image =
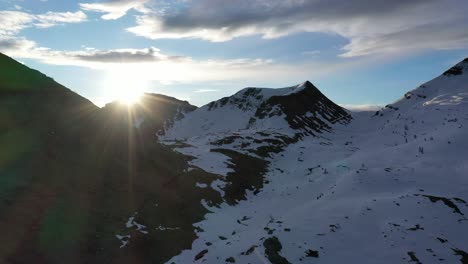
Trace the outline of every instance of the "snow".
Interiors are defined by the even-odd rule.
[[[197,181],[196,186],[197,187],[202,188],[206,188],[209,186],[207,184],[203,183],[198,183]]]
[[[412,91],[406,96],[377,113],[363,112],[353,113],[353,121],[347,125],[336,124],[331,132],[318,137],[308,136],[283,148],[281,152],[268,158],[270,165],[266,177],[269,183],[256,195],[248,192],[247,199],[232,206],[225,203],[218,207],[210,207],[205,219],[195,225],[201,228],[191,248],[172,258],[168,263],[193,263],[196,255],[203,250],[209,250],[198,262],[213,263],[232,257],[239,263],[269,263],[264,254],[263,241],[275,235],[283,246],[279,254],[292,263],[408,263],[415,257],[422,263],[438,263],[441,258],[447,263],[460,263],[461,256],[455,254],[455,250],[467,251],[468,220],[465,215],[468,211],[468,141],[466,130],[468,123],[468,73],[452,76],[440,76]],[[169,133],[176,138],[188,137],[185,142],[191,147],[175,148],[176,151],[195,157],[191,165],[224,176],[228,171],[229,158],[210,149],[225,148],[254,156],[248,149],[258,147],[264,143],[257,143],[273,135],[278,131],[269,131],[263,136],[256,133],[268,125],[253,129],[231,130],[249,118],[233,109],[230,117],[239,118],[229,122],[221,117],[231,109],[218,109],[214,111],[199,111],[196,115],[197,122],[188,115]],[[229,136],[236,136],[235,140],[218,146],[211,143]],[[209,187],[222,191],[222,177]],[[318,251],[318,258],[305,256],[308,250]],[[196,128],[215,122],[206,130]],[[245,254],[252,246],[256,246],[252,254]],[[247,141],[253,146],[239,147]],[[198,135],[204,131],[211,132],[203,137]],[[274,92],[266,90],[261,93],[267,95]],[[178,132],[182,129],[195,133]],[[234,96],[246,92],[242,90]]]
[[[210,137],[203,138],[201,137],[196,137],[183,142],[189,146],[179,147],[175,148],[176,151],[185,155],[190,156],[195,158],[189,162],[189,166],[201,168],[207,172],[220,175],[226,176],[233,169],[228,168],[229,161],[229,157],[217,152],[211,152],[212,147],[209,143]],[[173,145],[174,141],[160,141],[165,144]]]
[[[133,216],[129,218],[126,224],[126,227],[129,228],[135,227],[137,231],[138,231],[144,234],[145,234],[149,233],[143,229],[146,229],[146,226],[138,223],[135,220],[135,216]]]
[[[159,231],[165,231],[178,230],[181,228],[179,227],[165,227],[161,225],[155,228],[155,229]]]
[[[304,89],[307,82],[307,81],[300,84],[294,86],[282,88],[265,88],[251,87],[245,88],[234,94],[234,97],[239,97],[244,96],[245,93],[250,89],[255,89],[259,91],[259,95],[261,95],[263,100],[267,100],[269,98],[273,96],[281,96],[288,95],[294,93],[296,93]]]
[[[129,235],[116,235],[116,238],[121,241],[122,244],[121,244],[120,248],[124,248],[129,242],[129,239],[132,237]]]
[[[133,226],[133,222],[135,217],[133,216],[129,218],[126,224],[127,229],[128,228],[131,228]]]
[[[137,231],[143,234],[148,234],[148,231],[144,230],[147,228],[145,225],[140,224],[135,221],[135,218],[138,213],[136,211],[132,216],[128,218],[127,223],[126,221],[125,226],[128,230],[129,229],[135,228],[136,230]],[[121,241],[122,244],[121,244],[120,248],[123,248],[130,243],[131,235],[122,235],[118,234],[117,233],[116,238]],[[157,203],[156,206],[158,206]]]

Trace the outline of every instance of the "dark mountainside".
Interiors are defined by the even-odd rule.
[[[0,55],[0,161],[0,230],[4,242],[0,244],[0,262],[21,263],[63,263],[64,259],[69,263],[156,263],[163,262],[191,245],[196,236],[192,224],[201,220],[207,211],[200,203],[203,198],[209,203],[219,203],[221,198],[215,190],[195,188],[196,181],[210,183],[216,177],[196,169],[187,173],[187,157],[176,153],[152,140],[144,140],[151,135],[139,131],[119,114],[109,110],[111,106],[101,110],[90,102],[57,83],[50,78],[17,62],[6,56]],[[162,126],[163,115],[174,113],[176,106],[168,108],[167,112],[158,109],[160,116],[153,116],[147,124],[151,129]],[[129,244],[124,251],[120,249],[121,243],[115,235],[130,235]],[[145,233],[134,225],[127,229],[126,224],[133,215],[135,222],[146,226]],[[166,97],[147,95],[144,100],[172,101]],[[179,227],[170,231],[156,230],[160,227]],[[193,108],[183,102],[183,105],[188,110]]]

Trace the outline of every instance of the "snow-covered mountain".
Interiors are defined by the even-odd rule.
[[[181,139],[210,134],[219,133],[248,131],[252,132],[259,131],[274,131],[284,133],[301,135],[312,135],[319,134],[325,131],[330,131],[332,125],[336,123],[346,123],[350,121],[351,117],[348,112],[328,99],[310,82],[307,81],[298,85],[281,89],[259,88],[245,88],[233,95],[210,103],[190,113],[183,119],[167,127],[162,139]]]
[[[405,94],[400,100],[375,113],[363,112],[350,114],[322,97],[310,83],[278,90],[247,88],[232,96],[209,104],[189,114],[168,130],[161,142],[172,146],[177,152],[194,157],[190,162],[192,169],[199,169],[219,175],[217,180],[196,184],[201,188],[216,190],[222,194],[225,202],[218,206],[203,204],[212,212],[196,225],[198,237],[193,243],[191,248],[172,258],[168,263],[414,263],[468,263],[468,140],[468,58],[438,77]],[[309,98],[295,97],[288,102],[287,98],[308,90]]]

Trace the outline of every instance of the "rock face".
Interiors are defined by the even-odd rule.
[[[328,99],[310,82],[307,81],[301,84],[290,87],[277,89],[265,88],[246,88],[229,97],[226,97],[208,104],[186,115],[186,117],[176,122],[172,126],[167,128],[163,139],[185,138],[213,133],[221,133],[246,130],[255,131],[275,131],[283,133],[298,135],[316,135],[326,131],[331,131],[333,123],[348,123],[351,119],[351,115],[345,110]]]
[[[468,58],[467,58],[463,60],[463,61],[449,69],[443,73],[443,75],[448,76],[459,75],[466,74],[468,70]]]

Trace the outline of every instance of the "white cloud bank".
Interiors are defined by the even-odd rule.
[[[197,82],[231,80],[243,80],[260,81],[269,80],[283,82],[302,80],[307,77],[324,75],[347,67],[352,67],[349,63],[331,64],[322,63],[290,64],[276,63],[272,60],[243,58],[239,59],[222,59],[200,60],[185,56],[163,54],[159,49],[153,47],[144,49],[124,49],[102,50],[89,48],[77,51],[58,51],[39,46],[34,42],[23,38],[9,37],[2,37],[0,41],[0,51],[19,59],[35,59],[47,64],[79,66],[108,71],[116,73],[120,72],[125,75],[131,75],[135,79],[153,80],[167,83],[178,82]],[[198,92],[212,92],[207,90],[201,90]]]

